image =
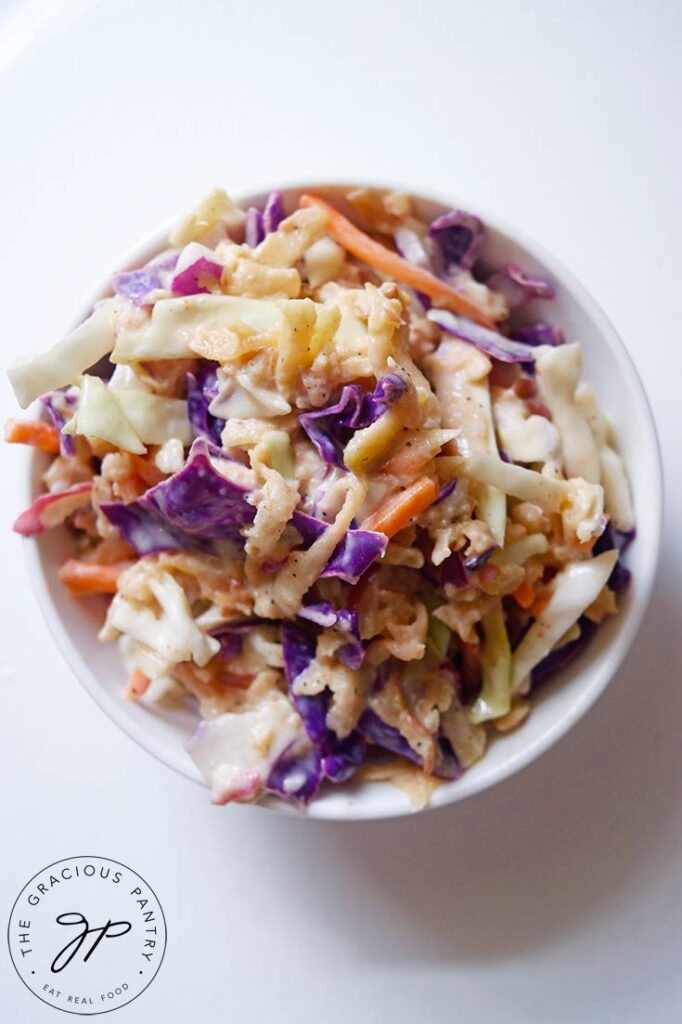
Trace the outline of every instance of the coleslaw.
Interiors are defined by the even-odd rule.
[[[522,726],[540,684],[579,655],[631,579],[620,558],[635,534],[631,494],[612,430],[582,372],[581,346],[536,311],[553,298],[552,283],[513,264],[488,270],[481,258],[486,228],[474,215],[453,209],[426,223],[408,194],[364,188],[333,196],[301,195],[294,209],[275,191],[260,208],[241,209],[217,188],[171,232],[167,247],[145,265],[114,275],[111,291],[80,326],[48,352],[17,362],[8,373],[22,408],[40,398],[43,419],[9,421],[5,437],[51,453],[42,493],[13,526],[26,537],[64,524],[73,537],[73,554],[60,569],[61,581],[78,600],[104,594],[110,601],[99,639],[119,644],[128,675],[127,696],[150,707],[175,702],[195,707],[199,724],[187,747],[219,804],[275,796],[303,808],[328,786],[381,778],[403,786],[421,807],[440,780],[454,780],[481,757],[494,736]]]

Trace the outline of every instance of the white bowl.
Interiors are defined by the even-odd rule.
[[[484,758],[457,781],[441,784],[430,802],[434,808],[464,799],[497,783],[530,763],[560,739],[591,707],[625,658],[647,608],[656,569],[661,521],[662,491],[661,463],[653,418],[640,380],[621,339],[593,298],[562,264],[536,244],[471,204],[418,198],[418,212],[429,219],[454,205],[481,214],[488,231],[482,257],[492,266],[514,261],[549,278],[557,288],[549,319],[562,326],[568,339],[583,342],[586,378],[595,384],[601,406],[612,421],[630,477],[636,511],[637,537],[627,556],[634,579],[617,615],[606,621],[581,657],[542,688],[529,719],[519,730],[493,740]],[[43,614],[61,650],[82,684],[104,711],[144,749],[186,777],[205,784],[183,745],[197,723],[191,713],[151,710],[124,697],[125,670],[114,645],[101,645],[96,638],[104,607],[96,601],[69,599],[57,577],[58,567],[71,550],[67,531],[63,529],[50,532],[27,544],[29,569]],[[308,808],[308,817],[342,820],[383,818],[411,813],[406,795],[388,784],[369,783],[329,788]],[[131,253],[122,267],[137,267],[166,245],[166,229]],[[302,191],[312,191],[332,197],[349,186],[307,185],[284,189],[285,201],[294,202]],[[36,455],[31,459],[30,498],[36,496],[47,457]],[[95,300],[108,291],[108,280],[81,312],[75,323],[85,318]],[[266,193],[241,197],[244,206],[263,203]],[[265,805],[286,813],[298,813],[282,802],[271,799]]]

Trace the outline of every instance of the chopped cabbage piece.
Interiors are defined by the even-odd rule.
[[[481,663],[483,682],[481,693],[471,709],[470,717],[472,722],[476,724],[503,716],[509,712],[511,705],[510,677],[512,660],[511,650],[506,628],[503,608],[500,603],[482,617],[483,640],[481,654]]]
[[[618,558],[618,551],[614,549],[589,559],[572,563],[559,573],[553,582],[552,595],[547,605],[525,635],[514,652],[512,663],[511,685],[514,693],[520,692],[524,687],[532,670],[547,656],[557,642],[580,617],[588,606],[593,602],[606,584]]]
[[[161,445],[174,438],[178,438],[187,447],[192,441],[193,433],[188,416],[187,402],[181,399],[171,399],[132,389],[120,390],[109,388],[108,393],[114,397],[124,415],[141,441],[146,444],[156,444]]]
[[[329,237],[325,236],[312,244],[305,252],[303,257],[306,274],[310,287],[314,289],[337,276],[341,270],[345,259],[345,251]]]
[[[591,483],[600,483],[600,468],[597,448],[588,423],[575,401],[575,393],[582,368],[582,352],[578,342],[555,347],[543,346],[537,349],[536,374],[543,398],[550,410],[561,437],[562,457],[566,475],[570,477],[581,477]]]
[[[77,411],[63,429],[64,434],[77,434],[104,440],[134,454],[144,454],[147,450],[119,403],[114,392],[109,390],[101,378],[90,375],[83,375],[81,379],[81,394]],[[141,395],[141,392],[127,391],[118,394],[130,396]]]
[[[580,478],[561,480],[509,463],[490,455],[474,452],[470,456],[451,459],[451,464],[457,473],[479,482],[498,487],[504,492],[521,500],[536,504],[550,512],[560,512],[566,526],[582,541],[586,541],[600,534],[604,527],[603,512],[603,488],[599,485],[591,484]]]
[[[202,632],[194,621],[185,591],[170,573],[161,572],[149,580],[149,586],[159,606],[157,611],[148,606],[130,602],[121,592],[115,595],[110,606],[103,632],[107,639],[120,632],[155,652],[168,669],[181,662],[192,660],[199,666],[204,666],[220,649],[220,641]]]
[[[8,369],[8,375],[19,404],[23,408],[45,393],[75,382],[83,373],[111,351],[115,343],[114,314],[120,305],[121,299],[109,299],[100,303],[91,315],[64,339],[46,352],[16,362]]]
[[[111,359],[114,363],[147,360],[160,360],[186,358],[194,358],[196,354],[189,345],[193,336],[208,328],[211,332],[245,329],[252,332],[276,337],[283,330],[284,318],[279,304],[269,300],[210,294],[198,294],[181,298],[159,300],[153,308],[150,322],[145,327],[120,331]]]
[[[177,246],[204,239],[213,228],[223,228],[228,232],[241,229],[245,218],[244,212],[233,202],[222,188],[214,188],[211,192],[190,214],[186,216],[175,226],[170,235],[170,243]]]
[[[581,383],[576,390],[575,401],[589,422],[599,452],[601,473],[601,482],[604,489],[604,499],[605,509],[615,527],[622,532],[629,532],[634,526],[634,514],[628,481],[623,461],[612,444],[612,431],[606,418],[599,408],[594,389],[591,384]]]
[[[267,463],[270,467],[278,472],[285,480],[293,480],[295,476],[295,469],[293,455],[289,435],[284,431],[270,431],[264,436],[262,444]]]

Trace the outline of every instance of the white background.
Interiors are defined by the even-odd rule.
[[[680,407],[682,403],[681,160],[682,7],[671,0],[550,2],[264,2],[44,0],[0,5],[0,264],[2,361],[56,341],[82,300],[133,243],[219,182],[236,192],[276,182],[326,178],[400,181],[470,198],[522,227],[567,263],[601,302],[633,354],[655,410],[668,480],[664,554],[651,610],[629,661],[587,719],[539,762],[494,790],[443,811],[396,822],[336,825],[285,818],[250,808],[213,809],[202,791],[138,750],[90,701],[62,661],[38,613],[11,524],[23,499],[26,453],[3,450],[0,571],[2,576],[0,919],[30,876],[56,858],[95,853],[125,861],[152,884],[164,905],[169,933],[166,961],[150,990],[116,1017],[129,1022],[252,1021],[522,1024],[674,1024],[682,1018],[682,772]],[[12,1023],[54,1021],[57,1014],[26,992],[0,948],[1,1016]],[[5,381],[0,386],[3,417],[16,411]]]

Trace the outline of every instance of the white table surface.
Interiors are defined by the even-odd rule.
[[[117,730],[83,692],[60,656],[39,615],[11,523],[23,500],[25,452],[2,449],[0,747],[3,772],[0,919],[30,875],[52,861],[82,852],[120,859],[148,879],[163,902],[168,923],[167,957],[153,986],[115,1018],[132,1022],[228,1021],[421,1022],[452,1020],[462,1024],[674,1024],[682,1018],[682,690],[680,409],[682,405],[680,140],[682,8],[674,2],[379,2],[312,3],[47,0],[0,5],[0,279],[2,290],[1,361],[54,342],[90,290],[131,244],[220,182],[237,191],[274,182],[322,178],[395,180],[468,197],[522,227],[572,267],[603,305],[630,348],[655,408],[668,477],[664,556],[651,610],[633,652],[601,701],[571,734],[533,766],[495,789],[458,806],[407,820],[351,825],[309,823],[250,808],[214,809],[199,788],[154,761]],[[5,950],[0,950],[1,1017],[11,1023],[62,1020],[20,985]],[[16,410],[5,380],[0,385],[3,418]]]

